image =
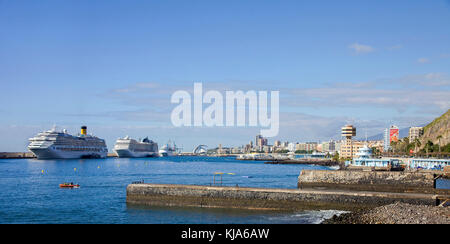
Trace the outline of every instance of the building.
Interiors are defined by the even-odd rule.
[[[311,151],[317,151],[318,145],[318,143],[316,142],[307,142],[305,143],[306,145],[306,151],[310,152]]]
[[[375,148],[375,150],[379,152],[383,152],[384,150],[384,141],[382,140],[378,140],[380,141],[367,141],[368,147],[371,148]]]
[[[290,152],[295,152],[296,150],[296,144],[295,144],[291,142],[290,144],[289,142],[287,147]]]
[[[362,143],[360,142],[354,141],[353,142],[352,137],[356,136],[356,128],[351,125],[345,125],[341,130],[341,136],[345,138],[343,144],[341,144],[339,154],[341,158],[353,158],[356,154],[357,150],[361,147],[362,147]]]
[[[255,145],[258,150],[261,151],[263,150],[264,146],[267,146],[268,145],[268,141],[267,138],[262,137],[261,135],[257,135],[255,139]]]
[[[281,141],[277,140],[274,142],[274,147],[281,147]]]
[[[392,142],[397,142],[399,139],[399,128],[397,126],[393,125],[389,128],[389,141]]]
[[[419,138],[419,137],[423,135],[423,127],[410,127],[409,132],[409,141],[410,143],[414,142],[414,140]]]
[[[449,166],[450,164],[450,159],[443,159],[423,158],[411,158],[408,163],[408,167],[412,169],[420,169],[439,170],[443,170],[445,166]]]
[[[356,157],[359,149],[364,146],[364,142],[362,141],[350,141],[350,142],[346,140],[341,144],[339,154],[341,158],[351,158]]]
[[[389,129],[386,128],[384,132],[384,144],[383,146],[384,152],[388,152],[390,148],[389,132]]]
[[[336,142],[332,140],[328,141],[330,142],[324,142],[320,145],[322,145],[322,152],[335,152],[336,150]]]
[[[355,155],[359,157],[357,157],[350,161],[346,161],[346,166],[363,167],[376,167],[390,169],[400,169],[401,167],[400,160],[396,159],[380,159],[372,158],[372,150],[366,145],[364,145],[364,146],[358,149],[358,153]]]

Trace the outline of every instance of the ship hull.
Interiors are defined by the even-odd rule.
[[[36,155],[37,159],[69,159],[90,158],[106,158],[107,154],[106,152],[101,152],[79,151],[69,151],[71,152],[63,151],[49,148],[45,148],[43,149],[30,149],[33,153],[34,154]]]
[[[114,149],[115,152],[119,158],[134,158],[151,157],[155,157],[157,156],[156,152],[138,152],[132,151],[128,149]]]
[[[161,150],[159,152],[159,156],[162,157],[164,157],[173,156],[173,152],[169,151]]]

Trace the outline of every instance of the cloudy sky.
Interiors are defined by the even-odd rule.
[[[147,136],[162,144],[171,139],[188,152],[197,144],[239,146],[249,142],[261,129],[256,127],[186,127],[176,128],[171,124],[170,115],[176,104],[170,104],[171,95],[178,90],[192,91],[194,82],[202,82],[204,90],[230,91],[280,91],[280,131],[277,137],[268,139],[271,144],[276,138],[283,141],[321,141],[340,138],[339,128],[348,122],[356,125],[358,136],[379,134],[392,123],[402,128],[426,123],[450,109],[450,2],[443,0],[419,1],[203,1],[100,1],[18,1],[0,0],[0,151],[25,151],[29,137],[56,124],[72,133],[77,133],[81,125],[87,125],[89,132],[106,139],[110,150],[116,138],[128,135],[137,138]]]

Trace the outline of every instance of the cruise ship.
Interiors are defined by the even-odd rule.
[[[30,143],[28,149],[35,154],[38,159],[64,159],[87,158],[105,158],[108,152],[105,140],[99,138],[92,135],[87,135],[87,126],[81,126],[81,134],[76,136],[68,134],[67,130],[59,131],[54,127],[50,130],[39,133],[34,137],[29,139]]]
[[[157,143],[153,142],[154,141],[148,139],[147,137],[139,142],[127,136],[126,137],[118,139],[114,147],[115,152],[119,158],[126,157],[126,158],[149,157],[153,157],[158,155],[158,147]]]
[[[161,147],[161,149],[159,151],[159,155],[160,157],[173,156],[177,149],[175,144],[172,145],[170,141],[168,143]]]

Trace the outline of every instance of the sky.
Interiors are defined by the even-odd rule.
[[[277,136],[269,139],[270,145],[275,140],[298,142],[340,139],[340,127],[349,123],[357,126],[357,138],[382,133],[384,128],[394,124],[401,128],[426,124],[450,109],[450,0],[412,1],[283,1],[250,0],[204,1],[196,0],[126,1],[108,0],[40,1],[0,0],[0,151],[25,151],[30,137],[55,125],[72,133],[78,133],[80,125],[88,125],[88,132],[105,139],[110,150],[117,138],[127,135],[136,138],[150,137],[161,145],[171,140],[186,151],[191,151],[196,145],[205,144],[212,148],[220,144],[224,146],[241,146],[254,139],[261,129],[257,127],[173,127],[169,116],[176,105],[170,102],[171,96],[177,90],[193,91],[194,82],[202,82],[204,91],[280,91],[280,130]]]

